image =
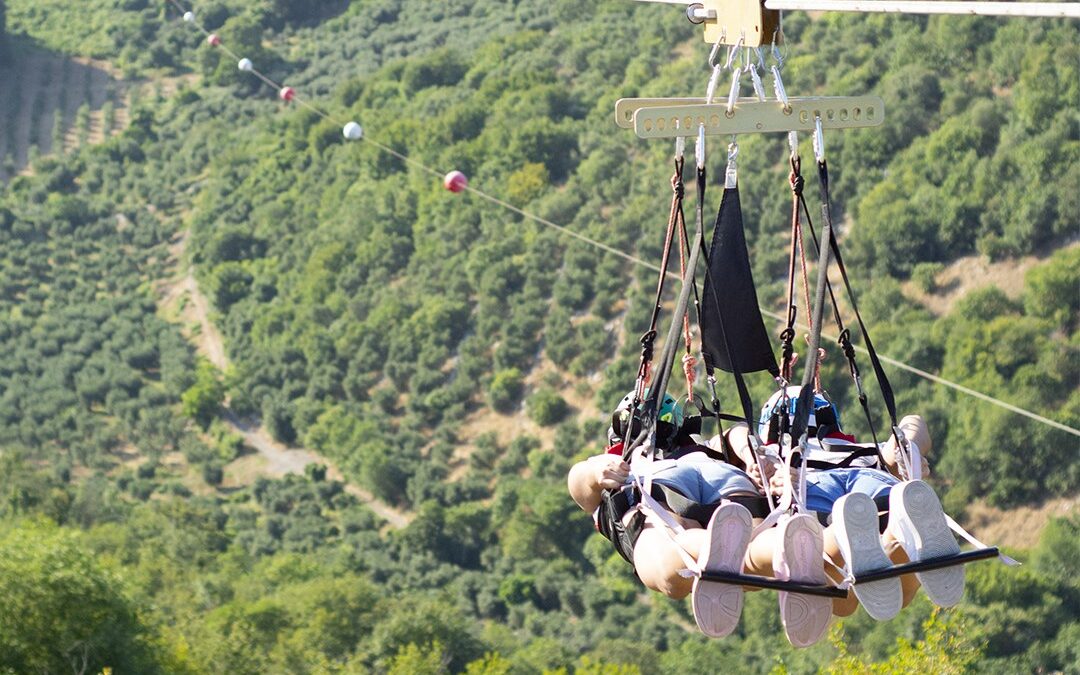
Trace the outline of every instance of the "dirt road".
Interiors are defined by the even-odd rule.
[[[159,295],[161,306],[185,327],[185,334],[196,346],[199,353],[203,355],[218,369],[223,371],[230,367],[222,335],[210,319],[211,312],[208,300],[201,292],[190,268],[184,274],[164,285]],[[331,462],[313,450],[302,448],[290,448],[273,439],[257,419],[242,419],[226,408],[221,418],[257,453],[259,462],[249,467],[251,473],[276,478],[289,474],[303,474],[308,464],[326,465],[328,478],[345,482],[339,469]],[[399,510],[380,500],[367,490],[346,482],[345,490],[365,504],[394,528],[403,528],[412,520],[412,514]],[[183,233],[171,248],[171,254],[179,267],[187,240],[187,234]],[[245,456],[233,462],[251,464]]]

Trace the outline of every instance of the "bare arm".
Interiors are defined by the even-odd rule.
[[[771,480],[779,477],[775,464],[769,460],[763,462],[766,473],[765,480],[762,479],[760,469],[751,447],[749,439],[749,428],[744,422],[729,427],[725,433],[729,446],[744,464],[746,468],[746,472],[760,489],[764,489],[766,483],[770,483],[771,490],[776,494],[783,486],[782,480]]]
[[[591,513],[600,505],[602,490],[607,489],[614,489],[624,485],[629,476],[629,467],[619,456],[606,454],[591,457],[574,465],[568,475],[568,489],[575,502],[585,511]]]

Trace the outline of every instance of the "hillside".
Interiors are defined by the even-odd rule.
[[[955,611],[935,614],[924,596],[889,624],[860,613],[840,623],[831,640],[798,652],[785,643],[772,594],[751,593],[737,634],[711,642],[695,632],[688,604],[648,595],[564,492],[567,467],[601,447],[607,409],[631,387],[656,275],[470,194],[447,193],[436,176],[458,168],[478,187],[523,209],[648,261],[658,262],[671,189],[669,144],[640,141],[611,123],[617,97],[700,94],[707,80],[706,51],[679,12],[617,0],[594,3],[587,14],[574,2],[331,2],[315,17],[293,0],[199,2],[197,16],[229,45],[339,118],[360,120],[370,138],[436,170],[434,176],[364,143],[345,143],[339,126],[279,99],[193,31],[168,4],[8,0],[8,24],[25,48],[109,66],[116,91],[165,80],[177,89],[132,99],[126,128],[36,160],[0,194],[0,595],[0,671],[173,672],[511,673],[852,672],[878,661],[899,671],[1064,672],[1076,662],[1078,537],[1076,437],[891,370],[900,409],[926,415],[935,437],[934,483],[957,518],[978,524],[1005,507],[1050,518],[1040,538],[1025,538],[1019,570],[987,562],[970,568],[966,601]],[[788,93],[877,93],[890,113],[880,130],[828,134],[830,166],[846,258],[877,348],[890,356],[1075,427],[1080,426],[1080,248],[1074,246],[1080,145],[1074,112],[1080,102],[1077,27],[1047,21],[794,15],[785,18]],[[789,199],[782,138],[740,137],[739,169],[751,254],[764,306],[783,311]],[[866,436],[840,354],[830,345],[824,378],[852,430]],[[750,382],[758,401],[774,384],[764,377]],[[1005,291],[992,286],[1002,269],[1016,269]],[[723,175],[717,138],[708,172]],[[732,384],[721,383],[725,407],[735,409]]]

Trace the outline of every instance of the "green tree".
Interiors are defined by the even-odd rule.
[[[501,412],[506,413],[512,412],[519,402],[524,389],[524,381],[521,371],[516,368],[509,368],[495,373],[488,391],[488,397],[492,407]]]
[[[184,392],[181,398],[183,414],[192,419],[205,429],[209,427],[210,423],[219,412],[225,395],[225,387],[220,378],[217,370],[208,361],[200,360],[196,369],[196,382]]]
[[[245,268],[242,263],[234,262],[225,262],[215,268],[210,286],[212,291],[215,305],[220,311],[227,312],[232,305],[246,297],[252,285],[254,278]]]
[[[823,670],[826,675],[903,675],[920,672],[947,675],[967,675],[979,657],[980,649],[967,638],[963,620],[957,615],[947,615],[937,611],[923,625],[924,637],[916,642],[903,638],[899,639],[892,655],[885,661],[873,663],[850,653],[841,629],[834,629],[830,635],[830,640],[839,652],[839,657]]]
[[[159,666],[150,647],[152,635],[142,624],[118,576],[102,567],[91,554],[80,547],[75,535],[48,524],[23,522],[0,529],[0,594],[5,599],[0,605],[0,669],[12,672],[98,672],[107,667],[119,672],[159,672]]]
[[[563,419],[569,411],[567,403],[555,390],[543,388],[537,391],[527,400],[526,407],[530,418],[541,426],[549,426],[557,423]]]
[[[1026,312],[1030,315],[1051,320],[1066,330],[1075,330],[1080,322],[1080,250],[1080,246],[1072,246],[1056,253],[1045,262],[1029,270],[1026,275],[1023,300]]]

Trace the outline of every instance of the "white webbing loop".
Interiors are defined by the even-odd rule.
[[[737,175],[737,158],[739,150],[735,135],[732,139],[728,147],[728,152],[726,169],[725,174],[725,189],[736,189],[738,180]]]
[[[739,95],[740,85],[741,69],[735,69],[732,74],[732,78],[728,96],[726,111],[727,116],[731,116],[734,115],[735,106]]]
[[[776,98],[782,103],[785,110],[790,110],[790,103],[783,84],[779,69],[775,64],[770,69],[773,75],[773,85]]]
[[[762,81],[756,67],[751,67],[750,72],[752,84],[755,94],[760,102],[764,102],[766,99],[766,95]]]
[[[706,104],[711,105],[713,102],[720,75],[723,70],[723,66],[719,64],[715,65],[707,87],[706,98]]]
[[[815,127],[813,137],[813,147],[816,160],[818,164],[824,163],[825,155],[823,129],[820,116],[815,116]]]
[[[695,150],[697,166],[698,169],[704,169],[706,161],[706,137],[704,124],[699,125],[699,126]]]
[[[771,510],[775,510],[776,505],[767,483],[763,456],[760,440],[754,432],[748,428],[747,440],[751,450],[751,453],[757,464],[762,483],[762,489]]]
[[[789,453],[789,460],[779,465],[778,470],[783,470],[787,472],[784,481],[784,488],[777,504],[760,524],[753,529],[752,538],[777,524],[782,517],[790,513],[794,504],[794,493],[791,487],[790,472],[790,459],[791,453]],[[761,474],[765,493],[769,498],[772,505],[771,492],[763,470]]]
[[[822,557],[826,565],[837,571],[842,577],[841,582],[834,582],[837,588],[846,590],[854,584],[854,577],[849,569],[849,565],[845,562],[843,567],[836,565],[828,555],[829,554],[823,552]]]
[[[631,477],[641,494],[641,503],[637,508],[644,514],[646,521],[663,530],[674,544],[687,569],[679,571],[680,576],[689,577],[696,576],[701,573],[697,563],[693,557],[683,546],[676,536],[686,530],[675,516],[655,499],[652,495],[652,479],[656,464],[670,465],[663,462],[654,462],[650,453],[642,456],[635,466],[635,474]]]

